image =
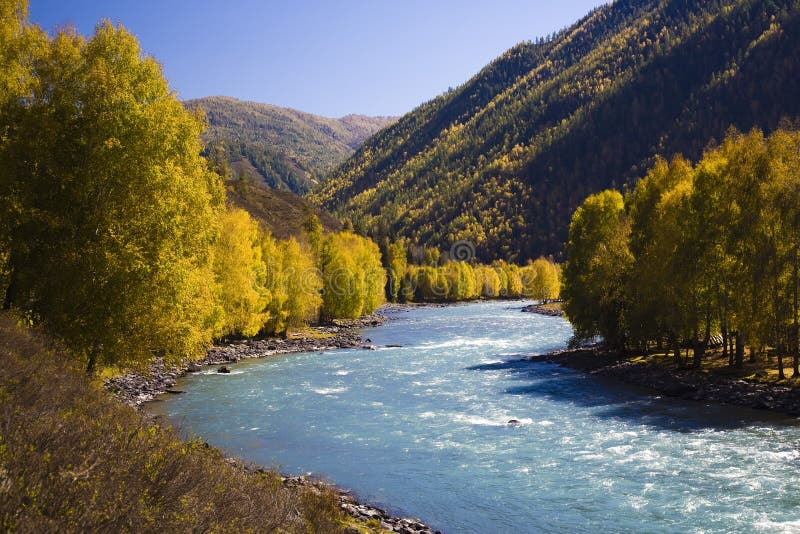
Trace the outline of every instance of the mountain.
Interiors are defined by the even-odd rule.
[[[266,188],[243,181],[234,180],[227,183],[227,198],[229,203],[246,211],[276,238],[283,239],[293,236],[304,240],[302,225],[312,213],[317,215],[325,232],[334,232],[342,230],[342,224],[328,213],[315,206],[309,201],[292,192]]]
[[[679,152],[696,161],[710,141],[722,139],[728,128],[773,130],[783,117],[796,118],[800,113],[800,5],[796,0],[619,0],[597,9],[553,38],[519,44],[491,63],[464,85],[427,102],[371,138],[310,196],[318,204],[352,220],[357,228],[373,236],[406,236],[419,243],[447,248],[456,240],[472,240],[482,261],[499,257],[519,261],[545,254],[559,254],[566,239],[571,213],[587,195],[612,186],[625,187],[642,175],[658,153],[667,156]]]
[[[370,136],[396,119],[392,117],[371,117],[360,115],[350,115],[337,119],[322,117],[286,108],[217,96],[185,101],[185,106],[192,110],[203,108],[210,125],[203,138],[211,150],[222,151],[234,176],[245,174],[253,181],[275,189],[287,190],[300,194],[307,192],[324,174],[329,173],[351,155]]]

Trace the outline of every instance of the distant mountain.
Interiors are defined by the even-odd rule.
[[[586,196],[601,189],[633,183],[653,161],[656,154],[669,155],[680,152],[696,160],[710,141],[723,138],[727,128],[773,130],[782,118],[800,116],[800,3],[796,0],[619,0],[598,9],[551,39],[523,43],[506,52],[461,87],[422,105],[370,139],[311,195],[312,200],[342,216],[349,216],[357,227],[374,236],[406,236],[418,242],[445,248],[458,239],[474,241],[481,260],[502,257],[519,261],[547,253],[559,253],[565,241],[571,213]]]
[[[188,109],[203,108],[210,124],[204,138],[210,149],[223,150],[234,178],[243,173],[256,183],[261,183],[273,189],[287,190],[300,194],[307,192],[324,174],[329,173],[351,155],[370,136],[397,119],[390,117],[370,117],[359,115],[348,115],[337,120],[270,105],[242,101],[228,97],[208,97],[184,102]]]
[[[342,229],[342,224],[328,213],[317,207],[307,200],[289,191],[271,189],[237,180],[233,180],[227,183],[227,199],[233,205],[245,210],[276,238],[285,239],[291,236],[304,239],[302,224],[313,214],[318,217],[325,232],[334,232]]]

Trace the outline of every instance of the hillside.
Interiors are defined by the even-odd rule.
[[[788,0],[620,0],[597,9],[552,39],[523,43],[506,52],[462,86],[422,105],[370,139],[311,195],[314,202],[352,219],[358,228],[374,236],[405,236],[420,243],[448,248],[456,239],[476,242],[479,260],[501,257],[518,261],[544,254],[561,252],[572,210],[589,194],[612,186],[624,187],[635,182],[657,155],[681,152],[695,161],[710,142],[722,138],[731,125],[744,131],[756,126],[771,132],[783,117],[796,118],[800,112],[800,3]]]
[[[227,199],[233,205],[245,210],[275,237],[282,240],[292,236],[300,238],[303,234],[302,225],[312,213],[317,215],[325,232],[336,232],[342,229],[342,224],[328,213],[320,209],[307,200],[289,191],[270,189],[244,182],[232,181],[227,184]]]
[[[238,177],[243,172],[256,183],[261,183],[271,188],[291,191],[300,194],[307,192],[325,174],[330,172],[352,154],[369,137],[396,119],[389,117],[370,117],[359,115],[349,115],[337,120],[270,105],[242,101],[228,97],[209,97],[185,102],[186,107],[192,110],[202,108],[205,112],[210,125],[203,138],[211,150],[223,150],[233,176]]]
[[[151,419],[113,399],[94,382],[72,356],[52,348],[59,345],[40,330],[24,329],[19,318],[3,311],[0,316],[0,396],[4,400],[0,420],[3,430],[0,451],[0,524],[5,532],[148,532],[166,528],[177,531],[254,532],[343,532],[351,522],[344,517],[333,492],[282,484],[280,473],[270,470],[247,470],[223,457],[222,453],[200,440],[184,441],[162,421],[156,426]]]

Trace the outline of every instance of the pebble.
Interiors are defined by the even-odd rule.
[[[377,521],[386,530],[402,534],[441,534],[416,518],[405,518],[393,515],[385,510],[368,504],[360,503],[354,498],[351,492],[312,478],[308,476],[302,476],[291,476],[282,478],[284,485],[288,487],[300,487],[322,489],[332,489],[337,493],[342,510],[350,516],[362,522]]]
[[[363,348],[375,350],[371,346],[365,345],[357,331],[358,329],[380,323],[386,319],[381,315],[373,315],[350,321],[336,320],[332,325],[318,326],[311,329],[315,337],[303,338],[281,339],[274,338],[241,340],[221,345],[212,346],[202,360],[187,362],[182,365],[166,365],[163,359],[155,359],[145,373],[131,372],[109,380],[103,385],[124,403],[137,407],[164,393],[176,384],[176,379],[188,373],[200,372],[206,366],[221,366],[216,371],[220,373],[230,373],[228,365],[246,359],[267,357],[282,354],[301,352],[312,352],[344,348]]]

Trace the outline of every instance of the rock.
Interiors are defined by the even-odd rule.
[[[225,374],[229,374],[231,372],[229,368],[226,366],[221,366],[221,367],[217,369],[217,373]]]
[[[165,392],[165,393],[170,394],[183,394],[184,392],[183,390],[167,389]]]

